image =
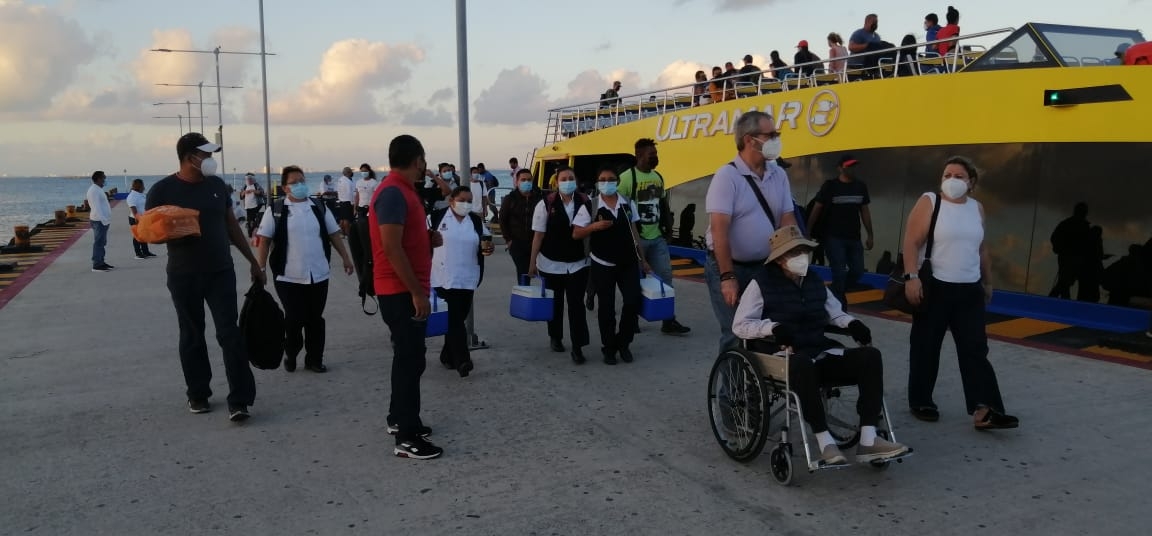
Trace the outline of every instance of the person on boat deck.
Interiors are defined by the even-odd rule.
[[[733,82],[726,80],[721,80],[723,77],[723,72],[719,66],[712,67],[712,78],[709,85],[710,102],[714,103],[735,98],[734,88],[731,88]]]
[[[500,229],[506,243],[507,248],[516,268],[516,278],[528,273],[533,239],[532,220],[534,210],[542,195],[541,191],[536,187],[530,170],[521,168],[514,176],[515,191],[508,194],[503,198],[499,214]]]
[[[440,233],[443,243],[433,249],[431,283],[437,295],[448,304],[448,328],[440,356],[441,363],[447,368],[456,370],[461,377],[467,377],[474,367],[470,357],[468,337],[465,322],[472,309],[474,294],[482,279],[483,265],[482,256],[492,255],[491,233],[471,207],[474,200],[469,187],[457,187],[449,195],[450,206],[433,212],[429,217],[429,228]]]
[[[938,33],[941,28],[939,24],[939,19],[937,13],[929,13],[924,20],[924,27],[926,38],[926,42],[931,42],[938,39]],[[934,44],[925,46],[925,53],[933,54],[938,53],[938,47]]]
[[[789,225],[775,231],[770,238],[771,250],[765,265],[748,284],[741,296],[732,326],[732,332],[742,339],[753,340],[772,337],[771,346],[792,348],[789,358],[790,388],[799,398],[803,416],[812,428],[821,449],[821,458],[825,463],[835,465],[847,463],[829,431],[820,390],[821,386],[857,385],[859,390],[860,438],[855,460],[862,463],[892,458],[908,452],[908,447],[876,436],[876,427],[882,412],[883,388],[883,367],[880,350],[870,346],[873,337],[867,325],[843,311],[840,303],[825,286],[820,276],[810,269],[810,255],[816,243],[805,238],[797,226]],[[846,349],[824,335],[825,327],[830,324],[846,329],[861,347]]]
[[[789,67],[787,63],[782,60],[778,51],[774,50],[770,52],[770,65],[774,78],[779,79],[783,79],[788,74],[794,72]]]
[[[797,51],[794,56],[794,65],[799,65],[804,63],[817,62],[821,59],[809,50],[808,40],[801,40],[796,47]],[[810,76],[817,68],[822,68],[822,64],[813,64],[796,67],[796,70],[800,76]]]
[[[600,169],[597,181],[598,196],[591,204],[578,207],[573,222],[573,239],[580,240],[590,237],[591,261],[590,274],[592,285],[599,300],[598,319],[604,362],[609,365],[617,364],[616,353],[625,364],[633,361],[630,345],[637,329],[639,308],[641,299],[640,270],[650,274],[652,270],[645,260],[643,250],[637,243],[638,237],[635,225],[640,221],[636,204],[618,193],[619,178],[611,166]],[[622,302],[619,330],[615,325],[615,301],[616,287],[620,290]]]
[[[693,87],[693,104],[697,106],[702,104],[701,101],[702,97],[707,97],[710,101],[711,97],[709,91],[708,79],[706,73],[702,70],[698,70],[695,74],[695,84]],[[707,104],[708,102],[703,103]]]
[[[622,85],[620,81],[614,81],[612,87],[606,90],[602,96],[600,106],[605,108],[619,105],[621,101],[619,94]]]
[[[978,170],[969,159],[957,156],[946,160],[938,194],[929,192],[922,195],[908,216],[903,246],[905,292],[908,302],[919,309],[913,316],[909,344],[910,358],[908,388],[908,401],[911,413],[920,420],[935,422],[940,417],[932,396],[938,373],[941,347],[945,333],[951,331],[955,344],[966,406],[977,430],[1019,427],[1018,418],[1006,414],[994,368],[988,359],[988,351],[985,309],[992,297],[991,262],[985,241],[985,214],[982,204],[969,196],[978,182]],[[931,222],[938,203],[934,232],[930,238]],[[927,251],[929,238],[933,241],[931,252]]]
[[[740,74],[744,74],[745,76],[742,81],[754,84],[758,82],[762,70],[753,63],[753,58],[750,54],[746,54],[743,59],[744,65],[739,71]]]
[[[582,299],[588,284],[588,259],[585,253],[583,241],[573,238],[573,223],[577,208],[589,203],[587,196],[577,192],[576,174],[568,166],[560,166],[557,171],[557,191],[548,195],[535,206],[532,221],[533,239],[528,272],[531,276],[542,275],[546,287],[554,292],[552,320],[547,323],[551,349],[556,352],[566,351],[563,342],[563,324],[566,299],[572,348],[571,357],[576,364],[583,363],[582,347],[588,345],[590,337]]]
[[[829,57],[828,67],[831,72],[836,73],[841,73],[845,70],[847,61],[846,59],[849,53],[846,47],[844,46],[842,37],[837,32],[832,32],[827,35],[827,40],[829,48]]]
[[[949,6],[946,15],[946,20],[947,24],[937,32],[936,37],[938,40],[956,37],[960,35],[960,28],[958,25],[960,14],[953,6]],[[940,55],[944,56],[958,44],[956,40],[937,44],[937,49]]]
[[[328,294],[331,248],[335,248],[342,260],[345,273],[351,275],[354,270],[352,260],[340,235],[340,229],[333,215],[324,204],[311,199],[303,170],[297,166],[288,166],[282,169],[281,188],[287,198],[265,211],[256,233],[265,239],[259,242],[257,257],[263,270],[271,267],[276,292],[285,311],[284,368],[288,373],[296,370],[298,355],[303,349],[305,369],[318,373],[328,372],[323,360],[326,332],[324,314]]]
[[[761,111],[749,111],[740,116],[733,128],[738,155],[717,169],[709,185],[705,201],[709,222],[705,237],[708,253],[705,274],[712,307],[721,331],[719,346],[721,352],[738,346],[738,339],[731,330],[736,305],[740,294],[763,264],[770,253],[770,242],[763,240],[765,234],[781,226],[796,225],[793,199],[786,170],[776,163],[781,151],[780,136],[772,116]]]
[[[1114,52],[1115,58],[1106,59],[1104,63],[1110,65],[1120,65],[1124,64],[1126,51],[1130,48],[1131,44],[1129,42],[1125,42],[1118,45]]]
[[[851,34],[848,45],[849,51],[854,54],[873,52],[895,48],[892,44],[882,40],[880,36],[876,31],[878,27],[878,16],[874,14],[868,14],[865,19],[864,26]],[[879,60],[885,57],[895,57],[894,53],[890,56],[883,54],[874,54],[867,56],[860,60],[860,64],[866,75],[870,75],[879,66]]]

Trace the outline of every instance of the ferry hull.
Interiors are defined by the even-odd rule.
[[[958,154],[971,157],[983,171],[976,196],[985,204],[996,288],[1047,295],[1055,280],[1057,262],[1049,242],[1052,230],[1080,201],[1089,204],[1089,220],[1103,229],[1104,253],[1112,255],[1105,267],[1128,253],[1130,244],[1142,244],[1152,236],[1152,212],[1146,208],[1152,196],[1152,132],[1146,118],[1152,117],[1152,71],[1138,67],[1036,68],[1013,71],[961,73],[848,83],[775,93],[671,111],[574,136],[536,150],[537,177],[545,182],[550,167],[562,162],[573,166],[582,181],[591,180],[599,164],[631,165],[632,144],[639,138],[657,139],[661,162],[659,169],[667,182],[678,221],[687,204],[695,204],[694,238],[703,235],[708,222],[703,203],[711,174],[737,154],[731,128],[741,114],[752,109],[770,111],[777,119],[796,202],[805,206],[823,181],[835,177],[838,156],[849,152],[862,162],[858,172],[869,187],[877,246],[866,254],[866,266],[873,271],[883,251],[897,253],[907,212],[920,194],[936,187],[946,158]],[[1109,87],[1106,101],[1072,106],[1046,106],[1046,90]]]

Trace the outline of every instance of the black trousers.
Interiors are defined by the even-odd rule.
[[[531,246],[532,238],[525,240],[512,240],[509,246],[509,253],[514,263],[516,270],[517,283],[519,283],[519,276],[528,273],[530,262]]]
[[[564,320],[565,302],[567,302],[568,321],[571,334],[571,343],[573,347],[582,347],[588,345],[590,338],[583,300],[587,287],[589,269],[582,269],[570,274],[550,274],[541,272],[541,276],[545,279],[545,287],[554,291],[554,300],[553,319],[547,323],[549,338],[562,341],[564,334],[563,324]]]
[[[247,235],[251,238],[254,232],[259,226],[261,215],[259,207],[255,208],[250,208],[246,209],[246,220],[245,222],[247,231]]]
[[[985,308],[983,288],[980,283],[955,284],[933,279],[925,282],[929,287],[926,292],[928,298],[923,303],[920,311],[914,315],[910,335],[910,356],[908,390],[909,407],[936,407],[932,397],[938,373],[942,341],[946,331],[951,330],[956,349],[967,410],[971,415],[981,404],[1001,413],[1005,412],[995,372],[988,358],[988,348],[985,324]]]
[[[227,401],[230,406],[254,404],[255,384],[238,325],[236,277],[233,269],[210,273],[168,274],[167,284],[177,315],[179,330],[179,354],[187,388],[188,399],[208,399],[212,394],[210,383],[212,376],[205,337],[204,304],[208,305],[214,321],[217,341],[222,350],[229,391]]]
[[[393,353],[391,376],[391,397],[387,421],[398,426],[399,430],[396,436],[396,444],[416,439],[422,424],[420,417],[421,398],[420,381],[426,366],[426,347],[425,342],[426,320],[414,320],[415,311],[410,293],[378,295],[380,315],[390,331]]]
[[[465,323],[472,306],[475,291],[467,289],[454,289],[436,288],[436,294],[446,302],[448,307],[448,331],[444,337],[444,342],[440,356],[440,361],[455,368],[464,363],[471,361],[466,327]]]
[[[344,201],[337,203],[337,210],[335,213],[337,221],[344,221],[353,222],[355,214],[351,202]]]
[[[309,284],[301,284],[275,281],[274,286],[285,313],[285,333],[284,348],[286,355],[294,359],[301,351],[305,351],[305,365],[322,365],[326,334],[325,321],[323,315],[328,294],[329,281],[325,281]]]
[[[133,237],[132,242],[135,255],[138,257],[148,255],[150,254],[147,243],[138,241]],[[133,217],[129,216],[129,225],[133,226],[137,225],[137,220]]]
[[[605,266],[593,261],[590,268],[590,276],[598,301],[597,316],[602,346],[606,352],[628,347],[633,340],[638,322],[638,317],[641,297],[639,268],[634,264],[623,264],[615,266]],[[622,300],[619,328],[615,327],[615,300],[617,287],[619,288]]]
[[[876,426],[882,410],[883,392],[883,365],[880,351],[873,347],[859,347],[844,350],[844,355],[827,355],[815,362],[808,354],[794,353],[789,360],[790,388],[799,398],[804,417],[815,433],[827,431],[828,427],[820,387],[858,386],[857,410],[861,426]]]

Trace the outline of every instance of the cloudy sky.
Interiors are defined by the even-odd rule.
[[[523,157],[542,141],[547,108],[596,98],[615,78],[624,81],[624,93],[690,82],[693,71],[753,54],[761,66],[770,51],[778,48],[790,61],[797,40],[810,39],[817,54],[826,56],[823,37],[833,30],[847,37],[869,11],[880,14],[880,33],[891,42],[912,31],[923,41],[922,19],[929,10],[943,16],[948,3],[937,5],[919,0],[828,0],[817,3],[800,0],[585,0],[578,2],[511,0],[469,1],[469,88],[473,160],[501,168],[511,155]],[[197,88],[167,88],[155,83],[215,84],[212,55],[149,53],[152,48],[259,51],[257,0],[200,0],[194,3],[159,0],[0,0],[0,175],[86,175],[97,168],[143,174],[165,173],[174,170],[178,119],[152,119],[186,113],[183,106],[152,106],[154,102],[198,101]],[[272,167],[293,163],[309,169],[331,169],[365,161],[384,166],[388,139],[403,132],[422,138],[432,161],[458,160],[454,1],[267,0],[265,8],[268,58]],[[1135,28],[1152,23],[1152,0],[1101,0],[1055,4],[1049,0],[955,0],[965,34],[1031,21]],[[221,55],[221,85],[244,87],[223,90],[227,170],[259,170],[264,162],[258,56]],[[215,106],[205,106],[205,130],[213,131],[217,123]],[[205,102],[216,102],[215,89],[205,89]]]

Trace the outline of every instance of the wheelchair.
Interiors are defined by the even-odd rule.
[[[725,351],[717,359],[711,370],[708,385],[708,404],[712,430],[721,448],[730,458],[742,462],[751,462],[761,453],[771,436],[775,444],[769,455],[772,476],[780,484],[786,486],[792,482],[794,449],[789,433],[793,419],[799,425],[798,431],[808,472],[849,467],[851,465],[828,465],[822,460],[813,436],[807,426],[798,396],[790,390],[788,368],[790,349],[779,347],[769,339],[742,341],[742,348]],[[829,431],[841,450],[857,445],[859,435],[856,386],[827,385],[821,387]],[[877,436],[892,441],[897,441],[889,420],[886,402],[882,402],[882,412],[877,427]],[[913,452],[909,451],[894,458],[869,462],[872,467],[882,470],[888,468],[891,461],[901,462]],[[833,327],[827,332],[838,333]]]

